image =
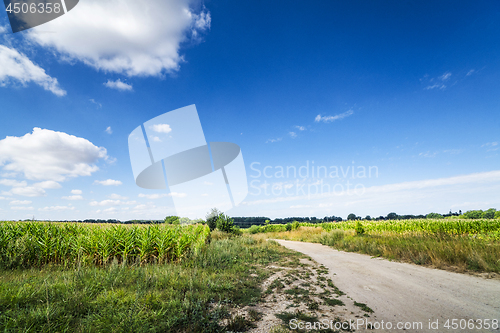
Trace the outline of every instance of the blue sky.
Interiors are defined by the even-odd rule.
[[[227,212],[234,216],[345,216],[352,212],[358,215],[415,214],[475,209],[500,208],[500,5],[495,1],[467,2],[435,1],[295,1],[243,2],[229,1],[151,1],[148,7],[132,0],[109,1],[81,0],[79,5],[59,19],[22,33],[11,34],[5,11],[0,16],[0,102],[0,217],[7,219],[84,219],[88,218],[157,219],[175,213],[172,199],[165,191],[141,189],[135,185],[127,145],[128,136],[139,124],[166,112],[195,103],[207,141],[232,141],[241,147],[248,178],[249,194],[241,205]],[[312,164],[332,170],[359,170],[377,167],[371,177],[352,177],[352,173],[333,177],[282,177],[274,175],[281,167],[298,168]],[[337,185],[338,192],[320,190],[321,184]],[[194,208],[189,217],[203,217],[206,211]],[[257,176],[268,165],[273,177]],[[358,193],[349,193],[346,182],[358,186]]]

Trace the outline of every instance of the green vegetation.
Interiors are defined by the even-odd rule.
[[[165,224],[180,224],[180,218],[177,216],[167,216],[164,220]]]
[[[353,220],[336,223],[300,223],[300,229],[293,231],[285,231],[285,225],[274,225],[254,228],[254,232],[264,232],[271,226],[277,231],[268,231],[264,238],[278,238],[302,241],[316,242],[343,250],[364,253],[377,256],[411,262],[421,265],[430,265],[440,268],[463,271],[500,272],[500,219],[441,219],[437,220],[429,219],[413,220],[365,221]]]
[[[3,332],[221,332],[229,330],[244,331],[253,326],[253,322],[262,315],[255,311],[246,318],[241,315],[231,315],[231,308],[257,303],[261,296],[259,286],[271,273],[264,267],[271,263],[286,261],[298,255],[273,242],[259,241],[246,237],[234,237],[216,230],[212,235],[212,241],[195,251],[187,252],[181,261],[159,264],[123,265],[115,261],[99,266],[91,265],[82,270],[78,267],[70,269],[62,265],[43,265],[39,268],[0,270],[0,326]],[[71,224],[64,226],[45,225],[46,229],[38,225],[42,230],[62,232],[75,227]],[[23,227],[6,223],[5,230],[24,231]],[[154,230],[144,227],[133,229],[141,233]],[[93,229],[76,230],[93,235]],[[23,242],[26,237],[21,235],[14,243]],[[190,231],[174,227],[174,230]]]
[[[20,268],[41,267],[47,265],[62,265],[66,267],[77,267],[93,265],[104,266],[113,261],[124,265],[130,264],[163,263],[180,260],[191,252],[196,253],[202,248],[208,239],[209,229],[202,225],[178,226],[160,225],[134,226],[64,223],[25,222],[0,222],[0,268],[9,269]]]

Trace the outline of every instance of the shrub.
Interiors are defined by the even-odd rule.
[[[286,231],[291,231],[292,229],[292,224],[291,223],[287,223],[286,226]]]
[[[256,225],[252,225],[248,230],[250,234],[256,234],[260,232],[261,232],[261,230],[260,226]]]
[[[426,218],[429,219],[442,219],[443,217],[444,216],[438,213],[430,213],[426,215]]]
[[[365,231],[363,227],[363,226],[360,221],[357,221],[355,226],[355,230],[357,235],[361,235],[365,233]]]
[[[294,221],[292,224],[292,229],[290,230],[296,230],[300,227],[300,223],[298,221]]]
[[[495,212],[494,218],[495,217],[496,219],[500,219],[500,211],[499,211]]]
[[[229,232],[227,233],[233,232],[234,227],[233,225],[234,221],[231,218],[224,214],[220,214],[217,219],[216,221],[216,225],[217,229],[224,232]]]

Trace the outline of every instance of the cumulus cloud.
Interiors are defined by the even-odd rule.
[[[10,202],[9,205],[28,205],[32,203],[32,201],[26,200],[14,200]]]
[[[175,197],[182,198],[187,196],[187,194],[186,193],[170,192],[172,193],[153,194],[146,194],[140,193],[138,196],[142,198],[155,199],[157,199],[170,196],[171,197]]]
[[[132,205],[138,203],[135,201],[128,201],[114,200],[110,200],[106,199],[108,200],[96,201],[89,202],[90,206],[107,206],[126,205]]]
[[[6,171],[19,173],[23,173],[26,178],[32,180],[50,180],[56,182],[65,181],[66,179],[81,176],[88,176],[100,169],[94,164],[101,159],[107,159],[107,153],[105,148],[96,146],[86,139],[67,134],[63,132],[58,132],[46,129],[34,128],[33,132],[20,137],[7,136],[4,140],[0,140],[0,166]],[[53,187],[56,184],[51,183]]]
[[[290,137],[292,138],[296,138],[297,136],[296,132],[289,132]]]
[[[178,70],[183,58],[179,51],[181,43],[191,40],[199,41],[201,33],[209,29],[211,22],[210,13],[204,8],[196,12],[191,8],[200,8],[200,0],[151,0],[146,2],[133,0],[87,0],[81,2],[72,10],[70,15],[65,15],[43,25],[43,30],[58,31],[53,34],[37,33],[37,28],[31,29],[27,34],[32,41],[42,46],[53,49],[65,58],[80,61],[99,70],[124,74],[130,76],[156,76],[166,72],[173,72]]]
[[[69,210],[73,210],[76,208],[72,206],[45,206],[47,207],[37,209],[40,211],[58,211]]]
[[[105,186],[115,186],[122,185],[122,182],[117,180],[107,179],[108,180],[100,181],[94,181],[94,184],[99,184]]]
[[[0,44],[0,86],[5,86],[12,82],[20,84],[24,86],[28,83],[32,82],[53,93],[58,96],[65,96],[67,92],[60,88],[58,81],[46,74],[45,70],[35,64],[26,56],[20,53],[16,50]]]
[[[122,196],[118,194],[114,194],[114,193],[108,196],[110,199],[121,200],[127,200],[128,198],[129,197]]]
[[[54,181],[44,181],[42,182],[34,183],[33,186],[45,189],[58,189],[62,187],[60,184]]]
[[[172,130],[169,124],[156,124],[149,127],[155,132],[162,133],[168,133],[172,131]]]
[[[83,197],[80,195],[73,195],[71,196],[63,196],[62,199],[67,200],[83,200]]]
[[[10,193],[13,194],[30,197],[34,197],[45,196],[46,194],[45,190],[41,188],[29,186],[25,187],[15,187],[10,190]]]
[[[108,80],[104,85],[109,88],[114,89],[125,91],[132,91],[133,89],[132,85],[126,83],[121,81],[120,79],[115,80],[117,81],[112,81]]]
[[[332,122],[336,120],[340,120],[345,118],[355,113],[353,112],[355,111],[351,110],[346,111],[346,112],[332,116],[321,116],[319,113],[315,118],[315,122],[322,122],[327,123]]]
[[[12,206],[11,209],[14,210],[19,210],[30,211],[34,209],[33,207],[19,206]]]
[[[304,131],[307,129],[303,126],[295,126],[295,128],[296,128],[300,131]]]
[[[83,193],[82,192],[81,190],[73,189],[75,190],[71,190],[71,193],[75,195],[79,195]]]
[[[27,186],[27,185],[26,181],[19,181],[12,179],[0,179],[0,185],[2,185],[12,187],[23,187]]]

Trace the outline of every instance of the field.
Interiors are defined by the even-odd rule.
[[[364,221],[348,221],[336,223],[323,223],[319,224],[297,223],[286,225],[279,225],[255,226],[247,230],[250,234],[258,234],[263,233],[262,238],[274,238],[321,243],[341,250],[357,252],[398,260],[406,261],[421,265],[429,265],[439,268],[460,271],[491,272],[500,273],[500,219],[465,220],[423,219],[421,220]]]
[[[252,322],[231,312],[232,308],[259,303],[261,295],[260,284],[272,273],[265,267],[271,263],[285,261],[298,255],[273,242],[257,241],[248,237],[236,237],[216,230],[210,233],[204,225],[181,227],[177,226],[131,226],[87,225],[35,223],[9,223],[1,223],[2,241],[2,267],[0,271],[0,326],[3,332],[223,332],[237,328],[244,330],[253,326]],[[160,247],[164,239],[170,240],[162,253]]]

